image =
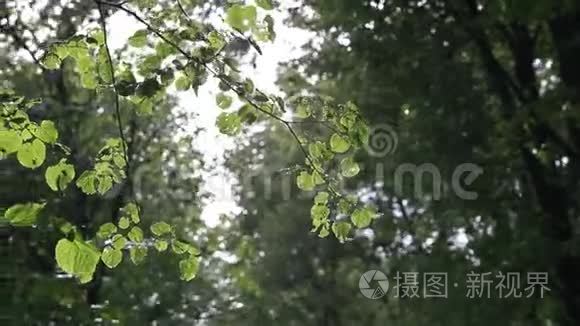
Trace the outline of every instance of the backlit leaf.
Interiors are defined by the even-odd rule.
[[[227,11],[226,21],[230,26],[243,32],[248,30],[255,25],[257,13],[255,6],[248,6],[237,4],[229,8]]]
[[[93,275],[100,258],[100,252],[93,246],[78,240],[71,241],[67,239],[62,239],[58,241],[55,250],[55,255],[58,266],[64,271],[79,278],[81,283],[86,283],[92,280]]]
[[[110,247],[106,247],[103,251],[101,257],[101,259],[106,266],[112,269],[119,265],[122,261],[123,255],[122,251]]]
[[[314,189],[315,185],[312,175],[305,171],[302,171],[297,177],[296,182],[298,187],[303,190],[308,191],[310,191]]]
[[[334,133],[331,137],[330,142],[331,150],[336,153],[345,153],[350,148],[350,144],[346,138],[336,133]]]
[[[9,154],[17,151],[20,147],[22,143],[21,139],[17,132],[10,130],[0,130],[0,154]]]
[[[350,223],[344,222],[335,222],[332,226],[332,230],[336,237],[340,242],[344,242],[348,237],[348,235],[352,227]]]
[[[65,163],[67,161],[63,159],[57,164],[47,168],[45,175],[45,179],[48,186],[54,191],[65,190],[69,183],[74,179],[75,175],[75,170],[73,165]]]
[[[193,279],[197,274],[199,267],[199,258],[194,256],[190,256],[189,258],[184,259],[179,262],[180,278],[185,281],[189,281]]]
[[[34,169],[40,166],[44,162],[46,155],[46,148],[43,142],[38,139],[36,139],[31,142],[23,143],[20,147],[17,153],[17,158],[21,165],[28,168]]]
[[[131,248],[130,249],[130,258],[132,262],[136,265],[138,265],[142,263],[147,255],[147,251],[148,252],[146,247],[139,246],[135,246]]]
[[[150,228],[151,232],[157,236],[161,236],[163,235],[171,232],[171,227],[168,223],[164,222],[158,222],[153,224],[152,224]]]
[[[219,129],[221,133],[228,135],[234,135],[238,134],[241,130],[241,121],[239,116],[235,113],[223,113],[218,116],[216,121],[216,125]]]
[[[14,205],[7,209],[4,215],[5,219],[11,224],[15,226],[30,226],[36,224],[37,218],[41,210],[44,208],[45,204],[33,203],[26,203],[24,204],[18,204]]]
[[[357,175],[360,171],[360,167],[359,167],[358,163],[354,162],[352,158],[348,156],[348,158],[343,159],[340,164],[341,174],[345,177],[353,177]]]

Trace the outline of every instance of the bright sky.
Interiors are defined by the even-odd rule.
[[[194,142],[196,147],[203,153],[206,163],[217,162],[217,166],[209,171],[202,172],[203,186],[201,191],[212,193],[212,199],[205,202],[202,217],[210,227],[217,226],[221,214],[234,214],[240,212],[232,189],[236,181],[223,165],[225,159],[223,155],[225,150],[234,148],[233,138],[220,134],[215,125],[215,119],[221,112],[215,103],[215,96],[218,89],[216,80],[210,79],[207,84],[200,88],[199,95],[195,95],[193,91],[178,94],[179,104],[182,109],[193,110],[199,115],[189,128],[193,131],[197,126],[205,129]],[[299,57],[303,52],[299,47],[313,37],[311,33],[295,28],[290,28],[284,25],[283,21],[287,16],[287,8],[296,6],[298,2],[294,0],[284,1],[282,7],[268,13],[274,17],[277,37],[273,43],[260,44],[263,54],[257,58],[255,70],[249,63],[242,67],[243,74],[252,79],[257,88],[265,92],[276,93],[280,92],[275,84],[277,77],[277,69],[279,64],[293,58]],[[110,34],[110,47],[116,49],[123,47],[130,36],[137,30],[143,28],[137,23],[131,23],[132,19],[123,13],[118,12],[109,19],[109,29],[116,31]],[[220,18],[216,16],[211,19],[216,26],[223,26]]]

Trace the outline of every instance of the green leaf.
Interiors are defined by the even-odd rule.
[[[118,224],[119,228],[123,229],[127,229],[130,225],[130,219],[126,217],[121,217],[119,220]]]
[[[185,254],[183,253],[198,254],[199,250],[193,246],[185,242],[177,240],[173,240],[172,243],[172,250],[177,254]]]
[[[102,239],[106,239],[108,238],[117,232],[117,228],[114,224],[109,222],[109,223],[102,224],[97,232],[97,237]]]
[[[135,203],[131,202],[124,206],[122,210],[125,215],[126,216],[130,218],[132,222],[136,224],[140,222],[139,212],[138,207]]]
[[[134,94],[137,85],[135,82],[131,82],[124,80],[119,80],[121,81],[117,81],[117,83],[115,87],[119,95],[124,96],[129,96]]]
[[[316,185],[324,184],[325,181],[321,174],[317,171],[315,171],[312,173],[312,177],[315,184]]]
[[[241,130],[241,121],[239,116],[235,113],[223,113],[218,116],[216,121],[216,125],[219,129],[221,133],[232,136],[238,134]]]
[[[110,68],[110,64],[106,48],[102,45],[99,50],[97,59],[98,61],[98,67],[97,65],[99,77],[107,84],[111,84],[113,80],[113,75]]]
[[[256,6],[246,6],[237,4],[230,7],[227,11],[226,22],[234,28],[244,32],[255,26],[255,23],[257,15]]]
[[[15,226],[31,226],[36,224],[37,218],[40,212],[45,206],[47,204],[31,203],[26,203],[24,204],[17,204],[12,206],[6,210],[4,216],[7,221],[11,224]]]
[[[141,75],[146,76],[150,75],[156,72],[160,68],[163,59],[156,55],[148,55],[141,60],[138,66],[138,71]],[[152,96],[161,88],[161,86],[152,82],[157,80],[151,78],[146,80],[138,86],[137,90],[137,94],[143,96],[149,97]]]
[[[168,243],[166,240],[156,239],[154,243],[154,245],[157,251],[161,252],[166,251],[168,247]]]
[[[139,243],[143,241],[144,237],[142,229],[137,226],[135,226],[129,231],[128,236],[128,237],[131,241]]]
[[[356,121],[357,115],[353,112],[350,111],[341,116],[340,121],[341,124],[348,129],[352,128],[354,125]]]
[[[91,37],[97,41],[97,44],[102,45],[104,44],[104,32],[100,29],[96,29],[92,31],[91,30],[90,37]]]
[[[332,151],[338,153],[344,153],[349,150],[350,146],[351,146],[348,140],[340,135],[336,133],[334,133],[331,137],[330,142],[330,146]]]
[[[296,110],[295,114],[297,118],[304,118],[302,119],[308,118],[311,114],[310,107],[305,103],[300,102],[297,107]]]
[[[246,78],[243,83],[243,87],[245,92],[248,94],[250,94],[254,92],[255,88],[254,84],[252,80],[248,78]]]
[[[341,173],[343,176],[348,178],[356,176],[360,171],[360,167],[357,163],[353,161],[352,157],[348,157],[348,158],[343,159],[340,164]]]
[[[58,137],[58,132],[53,121],[45,120],[43,121],[42,121],[39,127],[34,130],[34,135],[45,143],[52,144],[56,143],[56,141]]]
[[[320,192],[315,196],[314,201],[317,204],[327,204],[329,197],[329,196],[328,192]]]
[[[247,104],[245,105],[244,105],[239,109],[237,113],[243,123],[251,124],[256,121],[257,117],[255,112],[256,112],[255,108]],[[261,106],[265,109],[267,107],[265,106]]]
[[[58,57],[55,53],[49,52],[43,56],[41,60],[41,64],[46,68],[51,70],[60,68],[61,62],[62,62],[59,56]]]
[[[225,46],[226,42],[221,34],[216,31],[213,31],[208,34],[207,38],[211,48],[217,51],[221,49]]]
[[[351,219],[354,224],[357,228],[364,228],[369,226],[373,218],[377,216],[375,210],[369,207],[365,207],[364,209],[355,209],[351,216]]]
[[[123,169],[126,165],[126,161],[124,157],[123,153],[114,153],[113,156],[113,161],[116,166],[121,169]]]
[[[322,142],[318,141],[314,142],[316,143],[311,143],[308,145],[308,149],[309,153],[313,158],[318,159],[325,161],[332,159],[334,155],[328,148],[326,144]]]
[[[361,144],[364,144],[362,145],[368,144],[370,132],[368,127],[367,124],[362,121],[359,120],[354,124],[353,129]]]
[[[271,10],[274,8],[272,0],[256,0],[256,4],[262,8],[266,10]]]
[[[72,241],[65,239],[58,240],[55,250],[55,255],[58,266],[64,271],[79,278],[81,283],[86,283],[92,280],[93,275],[100,258],[100,252],[93,246],[78,240]]]
[[[297,177],[296,182],[298,187],[301,189],[306,191],[310,191],[314,189],[315,185],[314,179],[313,179],[312,175],[305,171],[302,171]]]
[[[326,226],[322,228],[321,229],[319,233],[319,237],[322,238],[326,238],[330,233],[327,226]]]
[[[190,256],[189,258],[184,259],[179,262],[180,278],[185,281],[189,281],[193,279],[197,274],[199,267],[199,258],[194,256]]]
[[[113,182],[112,177],[107,175],[108,176],[98,176],[97,179],[98,180],[97,187],[97,192],[102,195],[104,194],[112,188],[113,184]]]
[[[141,97],[151,97],[155,96],[157,92],[161,90],[163,88],[155,78],[149,78],[140,83],[139,84],[136,89],[136,94]],[[158,66],[154,66],[150,68],[154,70],[158,68]]]
[[[171,227],[168,223],[164,222],[157,222],[150,226],[150,229],[153,234],[157,236],[161,236],[163,235],[171,232]]]
[[[175,86],[178,91],[184,91],[188,90],[191,86],[191,79],[185,75],[182,75],[176,79],[175,82]]]
[[[216,104],[222,109],[226,109],[230,107],[233,101],[231,97],[223,93],[219,93],[216,97]]]
[[[340,213],[343,214],[349,214],[353,205],[354,204],[350,201],[345,199],[341,199],[338,204],[338,208]]]
[[[17,158],[21,165],[28,168],[34,169],[40,166],[44,162],[46,154],[46,148],[43,142],[37,139],[34,140],[34,141],[22,144],[17,153]]]
[[[115,234],[117,235],[114,235],[111,241],[112,243],[112,245],[115,249],[120,250],[124,249],[128,241],[127,240],[124,236],[120,234]]]
[[[147,247],[135,246],[131,248],[130,249],[130,258],[132,262],[136,265],[138,265],[142,263],[147,255]]]
[[[47,168],[45,175],[45,179],[48,186],[54,191],[65,190],[69,183],[74,179],[75,175],[75,170],[73,165],[67,164],[65,158],[57,164]]]
[[[17,132],[10,130],[0,130],[0,154],[9,154],[15,152],[21,147],[22,141],[20,137]]]
[[[272,16],[270,15],[266,15],[265,19],[264,17],[264,22],[266,23],[266,27],[268,32],[267,34],[268,40],[273,41],[274,41],[276,37],[276,33],[274,29],[274,20]]]
[[[83,88],[90,89],[96,89],[96,88],[98,84],[95,74],[92,72],[85,72],[81,74],[81,85]]]
[[[336,237],[340,242],[344,242],[348,237],[348,235],[352,227],[350,223],[344,222],[335,222],[332,226],[332,230]]]
[[[324,220],[329,217],[330,211],[330,210],[326,205],[316,204],[312,206],[311,211],[311,215],[312,219],[317,220]]]
[[[147,39],[148,31],[143,29],[144,30],[139,30],[134,33],[128,40],[129,45],[133,47],[139,48],[143,47],[147,45]]]
[[[96,192],[96,179],[97,181],[96,173],[93,171],[84,171],[81,175],[77,180],[76,183],[77,187],[79,187],[83,193],[88,194],[95,194]]]
[[[123,256],[122,250],[118,250],[110,247],[106,247],[103,251],[101,257],[101,259],[105,265],[109,268],[113,269],[121,263]]]

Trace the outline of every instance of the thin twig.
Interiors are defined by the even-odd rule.
[[[191,21],[191,19],[189,15],[187,13],[182,5],[180,0],[176,0],[177,3],[180,10],[186,18],[190,21]]]
[[[119,135],[121,139],[123,153],[126,162],[125,171],[129,189],[132,199],[136,202],[137,200],[134,191],[132,183],[130,161],[128,148],[129,144],[126,139],[123,129],[123,124],[120,109],[120,96],[118,92],[114,67],[113,62],[108,43],[108,35],[106,25],[105,13],[103,9],[102,4],[96,0],[100,16],[100,22],[103,33],[103,38],[104,46],[111,75],[111,81],[113,85],[115,112],[115,116],[117,124]],[[139,204],[138,207],[137,213],[140,214]]]
[[[106,27],[105,14],[102,7],[101,3],[97,1],[99,11],[100,15],[100,22],[103,33],[104,46],[107,57],[107,60],[111,74],[111,79],[113,86],[114,95],[115,103],[115,114],[117,122],[118,131],[120,136],[122,140],[122,148],[127,165],[126,166],[129,171],[129,163],[128,152],[126,146],[126,140],[123,129],[123,124],[120,112],[120,101],[118,93],[116,87],[116,80],[112,58],[109,47],[108,42],[108,35]]]
[[[19,36],[15,26],[0,26],[0,30],[9,35],[13,38],[15,43],[20,46],[29,54],[31,58],[34,62],[37,65],[44,71],[47,69],[42,65],[35,52],[26,44],[26,40]]]

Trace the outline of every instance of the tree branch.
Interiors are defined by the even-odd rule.
[[[253,100],[247,96],[239,88],[234,86],[231,82],[212,69],[207,63],[197,58],[192,56],[187,52],[181,48],[174,42],[169,39],[144,19],[135,12],[119,4],[101,0],[95,0],[99,5],[103,4],[112,7],[116,8],[128,14],[144,25],[146,28],[157,36],[162,40],[174,48],[187,59],[202,66],[231,90],[246,101],[252,107],[266,115],[281,123],[286,127],[297,142],[307,161],[314,170],[319,173],[326,183],[330,186],[327,176],[321,171],[317,167],[300,140],[294,129],[292,128],[291,123],[262,108]]]
[[[100,1],[96,1],[98,7],[100,18],[100,22],[103,33],[104,46],[111,75],[111,79],[113,86],[114,100],[115,114],[119,135],[121,139],[123,154],[126,162],[125,169],[126,176],[129,189],[132,198],[136,203],[136,198],[133,187],[131,175],[132,172],[130,164],[129,149],[127,148],[129,145],[124,133],[120,109],[120,96],[118,92],[114,67],[113,62],[108,43],[108,34],[106,24],[105,12]],[[140,214],[139,205],[137,205],[138,209],[138,214]]]

